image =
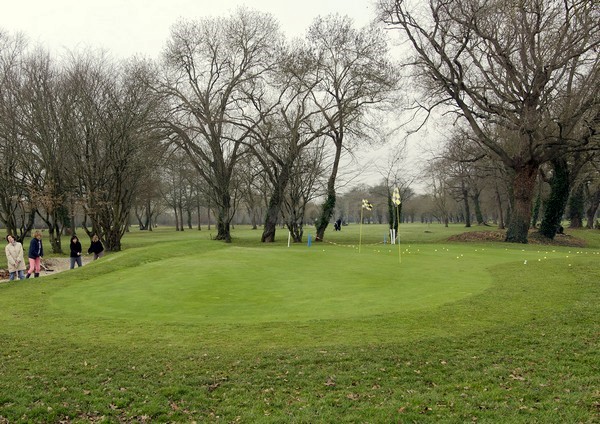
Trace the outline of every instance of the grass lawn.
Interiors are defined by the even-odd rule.
[[[0,422],[101,422],[386,423],[409,422],[600,423],[600,231],[566,231],[589,242],[586,248],[490,243],[448,243],[447,237],[466,230],[461,226],[402,224],[400,247],[383,244],[385,228],[379,225],[363,225],[360,251],[358,225],[326,233],[327,242],[287,246],[287,238],[280,230],[276,244],[259,244],[260,232],[241,227],[234,229],[232,245],[210,240],[210,230],[177,232],[164,227],[152,232],[131,231],[123,240],[124,250],[78,269],[37,279],[0,284]]]

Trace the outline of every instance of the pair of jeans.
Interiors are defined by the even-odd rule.
[[[13,281],[18,274],[18,276],[19,280],[23,280],[25,277],[22,269],[17,271],[13,272],[10,272],[9,279],[9,281]]]
[[[80,256],[76,257],[70,257],[70,269],[73,269],[75,265],[76,262],[79,268],[80,267],[82,266],[82,260]]]

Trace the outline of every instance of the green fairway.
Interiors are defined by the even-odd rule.
[[[476,419],[494,422],[592,422],[598,415],[599,353],[600,237],[597,232],[581,233],[588,241],[588,249],[495,243],[448,243],[443,240],[465,228],[415,225],[401,229],[402,246],[383,244],[384,226],[364,226],[359,254],[357,225],[329,235],[326,243],[293,244],[288,248],[285,238],[268,246],[255,241],[261,234],[246,228],[236,229],[232,245],[212,241],[206,230],[177,233],[166,228],[151,233],[133,232],[124,239],[125,249],[79,269],[37,279],[0,285],[0,336],[4,347],[0,373],[0,421],[53,422],[61,421],[190,422],[461,422]]]

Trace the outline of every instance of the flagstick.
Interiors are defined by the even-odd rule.
[[[359,254],[361,251],[362,233],[363,212],[363,209],[365,209],[361,207],[360,225],[359,230]]]
[[[396,235],[398,242],[399,259],[399,263],[401,263],[401,252],[400,239],[399,232],[400,234],[399,221],[399,206],[397,206],[397,222],[398,222]]]

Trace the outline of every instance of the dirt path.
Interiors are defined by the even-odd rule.
[[[47,272],[43,267],[40,273],[40,278],[49,275],[56,274],[61,272],[70,270],[70,258],[51,258],[42,260],[42,265],[47,268]],[[93,256],[82,256],[82,265],[84,266],[93,260]],[[0,282],[5,282],[9,281],[7,276],[3,275],[0,275]],[[74,266],[77,268],[77,265]]]

